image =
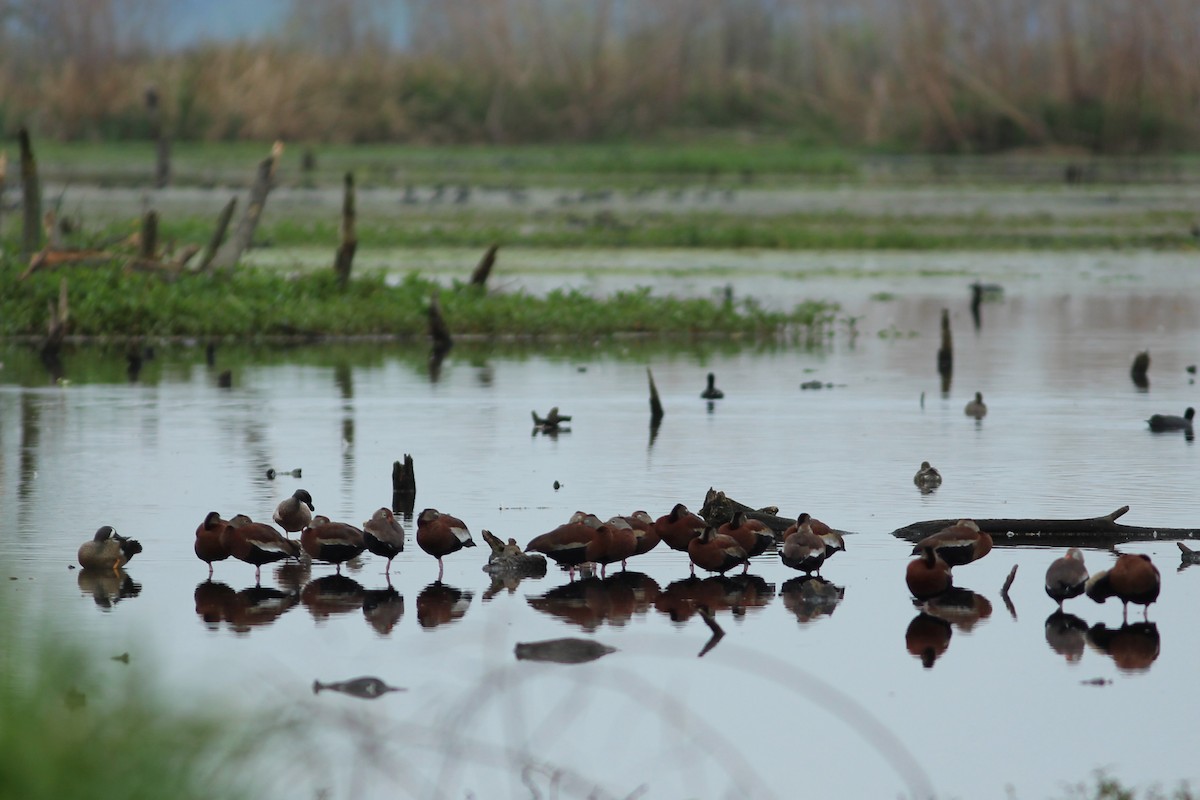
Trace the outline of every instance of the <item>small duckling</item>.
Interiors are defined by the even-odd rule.
[[[114,574],[119,574],[120,568],[130,560],[133,556],[142,551],[142,546],[138,541],[121,536],[110,526],[105,525],[98,529],[92,540],[86,542],[79,547],[77,557],[80,564],[85,570],[94,570],[111,569]]]
[[[981,392],[976,392],[973,400],[968,402],[964,409],[964,413],[968,416],[974,417],[976,419],[982,419],[987,413],[987,407],[983,400]]]
[[[920,466],[913,479],[915,485],[924,493],[931,492],[942,484],[942,477],[937,469],[931,466],[928,461],[923,461]]]
[[[715,375],[711,372],[707,374],[707,387],[700,395],[702,399],[710,400],[721,399],[724,397],[723,391],[715,387]]]

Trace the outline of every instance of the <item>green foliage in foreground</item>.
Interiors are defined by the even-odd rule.
[[[228,722],[176,710],[149,691],[135,668],[118,662],[97,663],[97,655],[55,644],[40,650],[13,646],[11,630],[3,636],[4,670],[0,672],[0,797],[27,800],[144,800],[253,797],[254,793],[236,788],[233,781],[246,777],[245,759],[237,755],[238,736]]]
[[[185,275],[171,283],[152,275],[124,273],[118,265],[35,274],[25,281],[18,281],[19,267],[10,259],[0,270],[0,336],[37,335],[45,331],[48,304],[57,298],[60,279],[69,281],[70,334],[88,336],[316,336],[383,335],[418,338],[428,332],[428,300],[439,284],[411,272],[397,285],[389,285],[383,275],[364,275],[339,290],[331,270],[289,277],[261,270],[243,269],[221,276]],[[643,288],[619,292],[602,300],[576,290],[557,290],[541,298],[523,293],[493,293],[458,284],[439,293],[443,314],[454,335],[534,337],[590,337],[623,333],[763,336],[790,333],[809,341],[821,336],[833,322],[836,305],[812,300],[787,313],[766,311],[751,299],[733,303],[657,296]]]

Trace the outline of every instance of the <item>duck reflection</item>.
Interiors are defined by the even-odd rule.
[[[526,598],[530,607],[578,626],[587,631],[594,631],[603,624],[622,626],[632,619],[634,614],[645,614],[660,596],[660,588],[653,579],[643,573],[624,571],[605,578],[591,576],[556,587],[537,597]]]
[[[473,597],[473,592],[459,589],[436,580],[424,588],[416,597],[416,611],[418,623],[422,628],[430,629],[456,621],[464,616]]]
[[[390,634],[402,617],[404,612],[404,599],[402,595],[389,585],[386,589],[372,590],[365,590],[362,608],[364,617],[370,626],[379,634],[383,636]]]
[[[766,607],[774,596],[776,587],[755,574],[731,576],[714,575],[703,579],[693,576],[670,583],[660,594],[654,604],[657,611],[668,615],[673,622],[682,623],[694,616],[700,607],[704,607],[714,614],[727,610],[737,619],[743,618],[749,609]]]
[[[784,606],[795,615],[800,623],[804,624],[812,621],[821,616],[830,616],[844,596],[845,588],[836,586],[830,581],[819,576],[802,576],[788,580],[781,586],[780,593]]]
[[[274,571],[274,577],[281,588],[294,592],[298,595],[303,587],[308,583],[311,577],[312,560],[304,553],[301,558],[281,563]]]
[[[226,583],[215,582],[210,579],[196,585],[194,592],[194,599],[195,611],[209,630],[218,630],[220,623],[227,617],[227,609],[231,608],[236,600],[236,591]]]
[[[1140,622],[1131,624],[1127,623],[1118,628],[1109,628],[1100,623],[1092,626],[1086,633],[1087,641],[1094,649],[1111,657],[1121,672],[1138,672],[1148,670],[1160,654],[1160,637],[1156,623]]]
[[[1050,648],[1067,661],[1072,663],[1080,661],[1084,652],[1088,627],[1084,620],[1075,615],[1056,610],[1044,622],[1045,639]]]
[[[230,605],[225,608],[225,620],[236,633],[248,633],[251,628],[269,625],[300,602],[297,594],[268,587],[255,586],[241,590],[235,594]]]
[[[122,568],[115,572],[111,570],[90,570],[84,569],[79,571],[77,578],[78,587],[86,594],[91,594],[96,605],[105,610],[109,610],[121,600],[138,596],[142,585],[134,581]]]
[[[313,618],[319,621],[327,619],[332,615],[355,612],[363,608],[366,598],[366,591],[363,586],[353,579],[345,575],[333,574],[312,580],[305,585],[300,594],[300,600],[309,611]]]
[[[948,648],[952,634],[951,624],[944,619],[921,611],[910,623],[905,634],[906,648],[910,654],[918,658],[926,669],[932,668],[936,661]]]
[[[992,605],[985,597],[968,589],[953,587],[941,594],[924,601],[921,605],[922,610],[928,614],[942,619],[964,632],[970,632],[979,622],[988,618],[992,612]]]

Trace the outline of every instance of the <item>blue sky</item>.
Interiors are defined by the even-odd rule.
[[[253,39],[279,31],[291,4],[291,0],[163,0],[162,11],[165,17],[164,43],[169,47],[183,47],[207,40]],[[399,43],[403,38],[402,16],[398,13],[387,14],[392,24],[391,41]],[[398,6],[394,0],[390,0],[383,5]],[[310,2],[325,2],[325,0],[306,0]]]

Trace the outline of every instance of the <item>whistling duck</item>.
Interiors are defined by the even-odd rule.
[[[308,490],[298,489],[292,495],[279,503],[273,515],[273,520],[285,531],[291,533],[302,531],[312,522],[312,512],[316,510]]]
[[[693,564],[705,570],[722,574],[749,559],[746,551],[731,537],[718,533],[716,529],[710,526],[705,528],[704,532],[688,544],[688,554]]]
[[[780,557],[783,565],[808,573],[818,572],[826,557],[826,543],[813,532],[810,518],[798,521],[785,540],[780,551]],[[802,513],[801,518],[808,517]]]
[[[587,547],[596,536],[596,531],[599,525],[594,526],[580,521],[572,521],[557,527],[551,531],[535,537],[526,545],[525,552],[541,552],[569,571],[574,578],[574,568],[588,561]]]
[[[418,546],[425,552],[438,560],[439,568],[439,583],[443,573],[442,557],[466,547],[474,547],[475,544],[465,523],[456,517],[441,513],[434,509],[428,507],[418,516],[416,539]]]
[[[661,539],[669,548],[687,553],[690,542],[701,534],[707,526],[702,518],[688,510],[684,504],[676,504],[670,513],[657,519],[654,524],[655,529]],[[694,563],[691,568],[694,575]]]
[[[913,548],[912,555],[920,555],[923,548],[930,547],[951,567],[960,566],[982,558],[990,552],[993,544],[992,538],[988,533],[981,531],[977,523],[972,520],[962,519],[956,523],[918,542]]]
[[[1123,602],[1123,619],[1127,619],[1127,609],[1130,602],[1144,606],[1144,618],[1148,616],[1148,606],[1157,600],[1161,587],[1161,575],[1146,554],[1122,554],[1111,568],[1095,574],[1087,581],[1085,589],[1087,596],[1101,604],[1109,597],[1116,597]]]
[[[621,562],[623,565],[625,560],[635,554],[637,543],[636,536],[631,525],[621,517],[615,517],[595,528],[596,534],[587,547],[588,560],[601,565],[601,577],[605,577],[606,566],[611,563]],[[592,519],[599,520],[593,515],[586,515]]]
[[[746,551],[748,559],[761,554],[774,547],[776,541],[774,533],[767,525],[758,520],[746,518],[744,511],[739,510],[733,513],[732,519],[718,528],[717,533],[729,536],[735,540],[742,549]],[[749,560],[744,565],[744,571],[748,570]]]
[[[1082,595],[1089,577],[1082,551],[1077,548],[1070,548],[1064,556],[1053,561],[1047,570],[1045,578],[1045,592],[1058,603],[1058,607],[1061,612],[1065,600]]]
[[[711,372],[707,374],[707,384],[706,388],[700,395],[702,399],[710,400],[721,399],[725,396],[722,390],[715,388],[715,375]]]
[[[438,581],[427,585],[417,596],[415,601],[417,621],[421,628],[429,629],[461,619],[465,614],[473,598],[473,592],[456,588]]]
[[[286,538],[270,525],[253,522],[247,515],[239,514],[230,519],[224,533],[225,543],[232,556],[256,567],[256,584],[260,579],[260,570],[262,565],[288,558],[298,557],[301,551],[299,543]]]
[[[110,569],[117,575],[121,567],[142,550],[141,544],[135,540],[120,536],[112,527],[106,525],[98,529],[93,538],[80,546],[77,553],[78,562],[86,570]]]
[[[331,521],[326,517],[318,515],[312,518],[309,525],[303,529],[300,539],[301,546],[313,559],[335,564],[337,574],[340,575],[341,564],[361,554],[366,547],[363,531],[349,524]]]
[[[919,600],[929,599],[943,593],[952,586],[951,567],[939,557],[933,547],[927,546],[921,549],[921,556],[908,564],[906,572],[906,583],[913,596]]]
[[[209,579],[213,574],[213,562],[227,559],[231,554],[226,542],[224,532],[229,523],[222,518],[218,512],[212,511],[207,514],[204,520],[196,529],[195,536],[194,550],[197,557],[209,564]]]
[[[923,461],[915,475],[913,480],[915,485],[924,493],[930,492],[938,487],[942,484],[942,477],[936,468],[932,467],[928,461]]]
[[[641,555],[654,549],[659,543],[661,539],[658,533],[654,519],[646,512],[641,509],[623,518],[633,529],[636,540],[635,556]]]
[[[1150,430],[1156,432],[1183,430],[1187,431],[1192,429],[1195,412],[1194,408],[1188,407],[1183,416],[1154,414],[1147,421]]]
[[[1087,630],[1087,642],[1097,649],[1111,657],[1118,669],[1124,672],[1144,671],[1150,667],[1160,654],[1160,635],[1155,623],[1140,622],[1131,624],[1127,623],[1116,629],[1108,628],[1099,622]]]
[[[987,407],[983,400],[982,392],[976,392],[974,399],[968,402],[964,408],[964,413],[968,416],[974,417],[976,419],[982,419],[987,413]]]
[[[404,550],[404,530],[390,509],[382,507],[375,511],[371,518],[363,523],[362,529],[366,549],[372,553],[387,559],[385,574],[390,574],[390,566],[392,559]]]

